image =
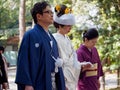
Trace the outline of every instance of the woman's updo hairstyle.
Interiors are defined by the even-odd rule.
[[[89,29],[89,30],[84,32],[83,35],[83,40],[84,42],[86,37],[87,39],[88,40],[92,40],[90,39],[98,38],[99,37],[98,30],[97,32],[96,28],[93,28]]]
[[[55,12],[58,18],[59,17],[60,17],[65,14],[71,13],[72,10],[65,5],[56,5],[55,8]],[[56,22],[53,23],[56,28],[59,28],[59,26],[64,27],[66,25],[59,24]]]
[[[65,9],[68,7],[64,5],[58,5],[55,7],[55,11],[58,17],[63,16],[61,15],[65,14]]]

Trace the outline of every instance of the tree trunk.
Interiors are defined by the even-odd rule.
[[[118,83],[117,84],[119,88],[120,86],[120,66],[117,71]]]
[[[33,19],[31,20],[32,22],[32,28],[33,28],[35,24]],[[34,4],[33,0],[31,0],[31,7],[33,7],[33,2]]]
[[[20,43],[26,30],[25,19],[25,0],[20,0],[19,14],[19,37]]]

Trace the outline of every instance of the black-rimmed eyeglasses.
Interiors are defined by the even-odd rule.
[[[44,11],[43,13],[53,14],[54,13],[50,10],[46,10],[48,11]]]

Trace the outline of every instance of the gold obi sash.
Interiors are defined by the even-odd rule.
[[[86,72],[86,77],[97,76],[98,72],[97,74],[98,70],[97,72],[98,66],[98,64],[97,63],[93,64],[93,67],[89,68]]]

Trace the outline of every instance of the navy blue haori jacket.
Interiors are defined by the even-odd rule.
[[[36,24],[33,29],[30,30],[25,33],[19,49],[17,65],[16,78],[15,83],[17,83],[18,89],[19,90],[24,90],[24,89],[26,85],[33,86],[34,90],[52,90],[52,84],[51,73],[54,72],[55,66],[55,62],[51,56],[51,55],[55,57],[56,59],[59,56],[58,51],[57,44],[54,38],[50,32],[49,35],[47,33],[40,25]],[[55,76],[55,80],[57,88],[57,90],[65,90],[65,85],[63,73],[62,68],[59,68],[58,71]],[[51,47],[51,43],[52,41],[52,45]]]

